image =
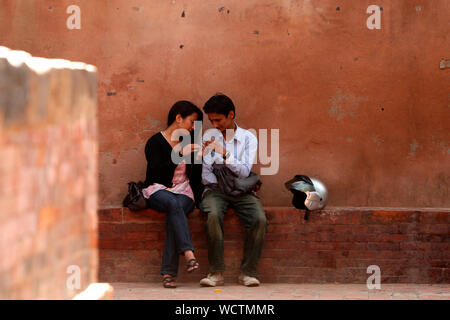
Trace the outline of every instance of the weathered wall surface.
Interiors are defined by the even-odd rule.
[[[97,83],[95,67],[67,61],[34,58],[24,52],[12,51],[0,46],[0,299],[70,299],[97,280],[98,260],[97,239],[98,165],[97,124],[96,117]]]
[[[440,59],[450,59],[450,2],[446,0],[389,1],[317,0],[179,1],[118,0],[102,1],[60,0],[2,0],[0,15],[0,44],[28,51],[35,55],[85,61],[99,67],[99,100],[100,202],[101,206],[120,205],[129,180],[144,179],[145,161],[143,150],[146,140],[164,126],[168,109],[178,99],[188,99],[200,106],[216,91],[224,92],[233,99],[237,107],[237,120],[242,127],[258,129],[280,129],[280,161],[278,174],[263,177],[262,199],[264,204],[274,206],[290,205],[291,196],[283,187],[283,182],[299,173],[317,177],[326,182],[330,192],[329,206],[449,207],[450,159],[450,69],[439,69]],[[371,15],[365,11],[372,3],[381,7],[381,29],[369,29],[365,23]],[[71,4],[80,7],[80,29],[68,29],[67,22],[76,23],[66,11]]]

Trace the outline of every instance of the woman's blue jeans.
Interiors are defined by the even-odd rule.
[[[195,207],[194,201],[186,195],[176,194],[166,190],[159,190],[151,195],[149,199],[146,200],[148,207],[158,211],[166,213],[166,235],[161,270],[161,275],[166,274],[177,276],[179,261],[179,256],[188,250],[194,250],[187,220],[187,214],[191,212]]]

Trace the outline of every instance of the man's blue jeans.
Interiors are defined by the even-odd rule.
[[[166,237],[161,269],[161,275],[166,274],[177,276],[179,260],[179,256],[188,250],[194,250],[187,219],[187,214],[191,212],[195,207],[194,201],[186,195],[176,194],[166,190],[159,190],[150,196],[147,200],[147,206],[155,210],[166,213]]]

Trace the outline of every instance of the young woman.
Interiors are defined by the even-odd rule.
[[[181,148],[179,139],[174,138],[179,136],[180,128],[190,135],[185,135],[182,139],[188,138],[193,141],[192,134],[194,127],[194,121],[202,121],[203,115],[200,109],[189,101],[178,101],[172,107],[168,115],[167,128],[151,137],[147,142],[145,149],[145,154],[147,161],[147,168],[145,186],[143,193],[146,199],[148,207],[161,212],[166,212],[166,236],[161,271],[164,288],[175,288],[178,269],[179,256],[183,255],[186,261],[186,271],[190,273],[200,268],[194,254],[194,250],[186,216],[193,210],[200,199],[202,191],[201,176],[202,165],[193,163],[197,153],[201,150],[201,146],[190,143]],[[173,158],[183,159],[174,164]],[[172,157],[172,153],[176,153],[176,157]]]

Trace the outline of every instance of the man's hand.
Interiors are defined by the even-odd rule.
[[[222,155],[222,157],[224,157],[227,151],[222,145],[221,143],[216,140],[209,140],[203,142],[202,150],[204,155],[210,151],[213,151]]]

